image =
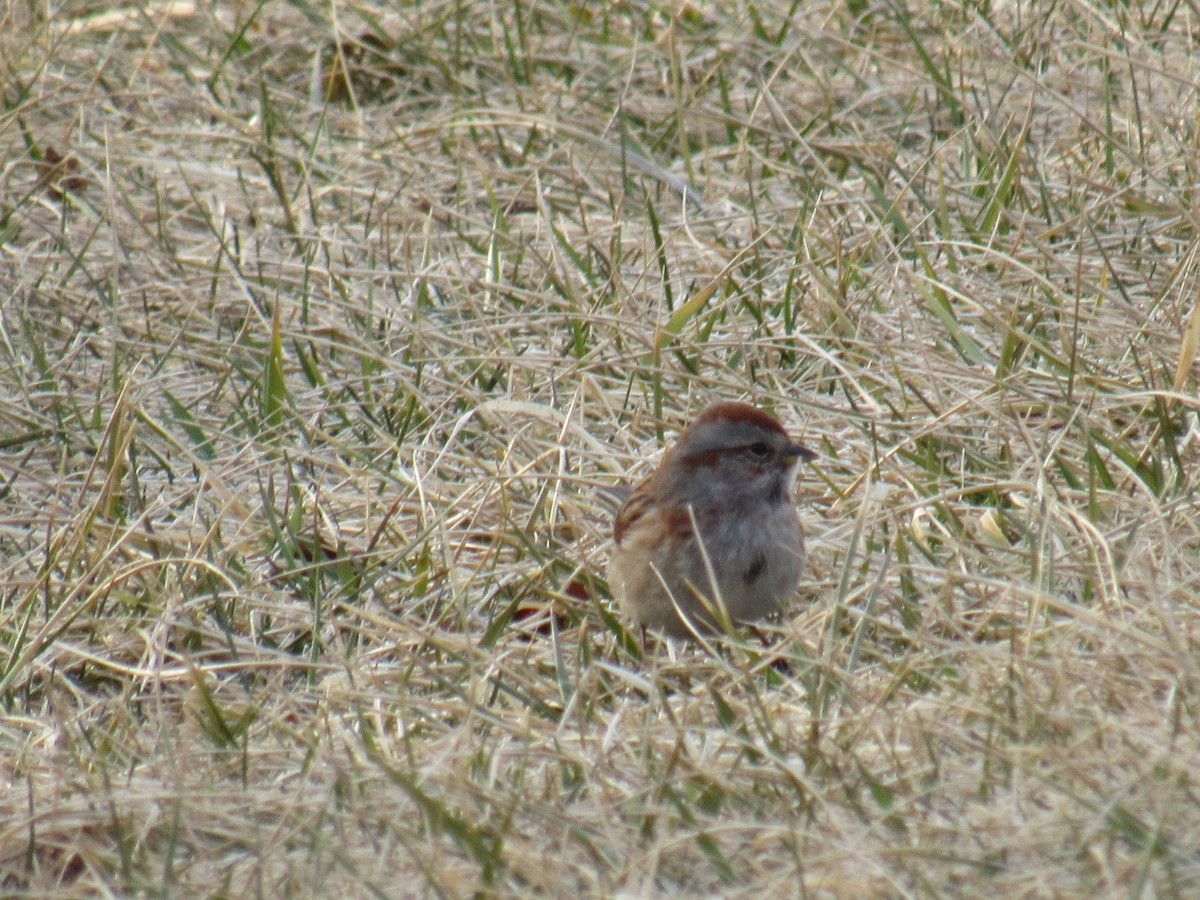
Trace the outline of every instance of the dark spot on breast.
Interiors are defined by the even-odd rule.
[[[767,563],[765,556],[761,551],[754,558],[746,569],[743,574],[743,580],[747,585],[751,585],[762,576],[766,569]]]

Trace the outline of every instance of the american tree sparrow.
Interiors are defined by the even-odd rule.
[[[633,489],[616,515],[607,579],[619,607],[643,625],[680,637],[760,619],[778,609],[796,590],[805,558],[804,541],[792,491],[798,461],[816,456],[803,445],[793,442],[776,418],[743,402],[719,402],[709,407],[667,451],[655,472]]]

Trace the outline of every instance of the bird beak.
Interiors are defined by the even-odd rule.
[[[790,463],[796,461],[810,461],[817,458],[817,454],[798,442],[787,446],[783,451],[784,458]]]

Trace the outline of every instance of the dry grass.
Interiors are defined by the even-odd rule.
[[[815,896],[1195,896],[1200,889],[1200,536],[1197,524],[1197,214],[1200,9],[1191,4],[841,2],[837,3],[161,3],[143,8],[14,0],[0,20],[0,379],[0,881],[4,894],[459,896],[470,894]],[[718,395],[768,404],[822,454],[801,485],[814,562],[794,608],[763,645],[730,641],[717,652],[639,643],[603,604],[564,593],[573,575],[602,572],[607,522],[591,488],[648,468],[669,433]]]

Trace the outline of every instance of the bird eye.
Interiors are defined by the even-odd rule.
[[[770,455],[770,448],[765,442],[759,441],[748,446],[750,453],[759,458],[765,458]]]

